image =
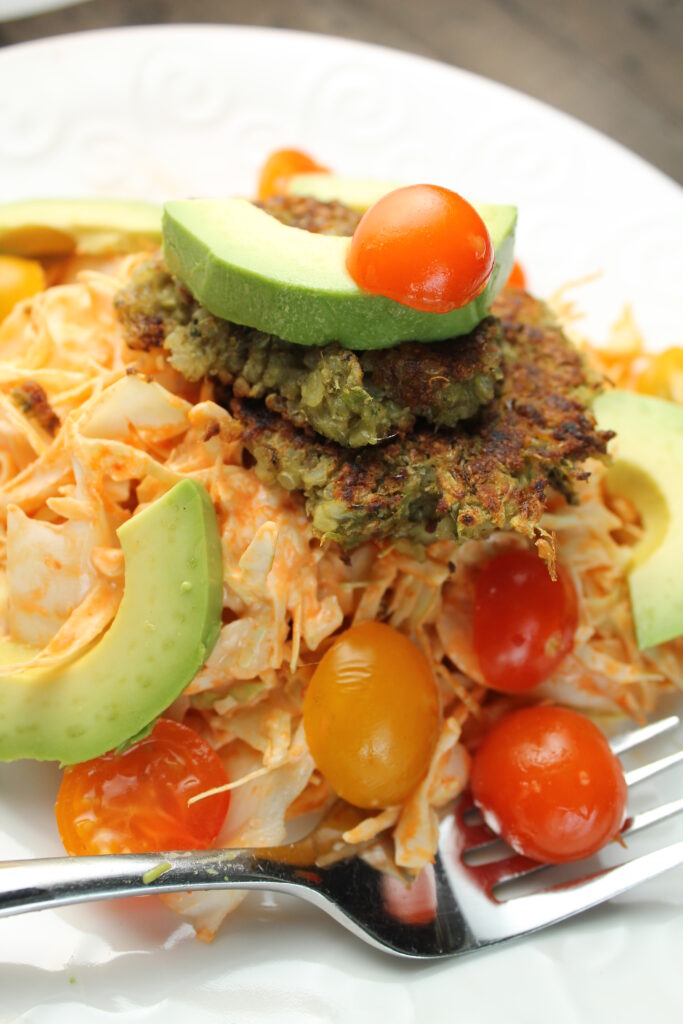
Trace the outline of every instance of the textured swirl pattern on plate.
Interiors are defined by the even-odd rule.
[[[306,127],[312,138],[329,132],[331,125],[336,126],[336,144],[344,148],[393,146],[411,133],[412,113],[400,79],[378,75],[376,62],[369,60],[342,61],[316,70],[315,75],[302,83]]]
[[[167,120],[172,126],[195,125],[215,126],[226,113],[229,77],[219,63],[202,59],[202,52],[178,45],[153,50],[144,65],[140,68],[139,93],[144,116],[146,114],[153,129],[163,120]]]
[[[124,193],[130,189],[131,168],[138,168],[144,160],[144,152],[138,151],[132,134],[126,131],[123,123],[114,117],[91,117],[73,125],[64,143],[73,154],[72,159],[77,160],[91,193],[113,194]]]
[[[38,94],[18,96],[3,89],[3,94],[0,100],[0,157],[16,165],[46,155],[59,137],[61,126],[59,120],[46,117],[40,106]]]

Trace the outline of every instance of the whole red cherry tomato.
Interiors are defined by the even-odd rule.
[[[443,313],[465,306],[484,289],[493,269],[494,252],[487,228],[477,211],[458,194],[442,187],[431,185],[414,185],[398,189],[385,195],[366,211],[354,232],[347,259],[349,273],[358,286],[366,291],[385,296],[404,305],[420,310]]]
[[[585,716],[565,708],[538,706],[516,711],[501,719],[486,736],[474,756],[471,773],[472,793],[489,826],[498,833],[519,853],[542,862],[562,863],[590,856],[616,837],[624,821],[627,790],[621,765],[600,730]]]
[[[553,582],[545,564],[535,552],[527,550],[510,550],[494,557],[484,565],[476,582],[473,621],[473,642],[484,680],[492,689],[513,693],[529,690],[549,677],[573,647],[578,618],[577,598],[573,583],[563,568],[558,565],[558,580]]]

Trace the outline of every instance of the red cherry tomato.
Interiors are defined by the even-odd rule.
[[[263,166],[259,177],[258,194],[259,200],[263,201],[274,195],[286,195],[289,178],[296,174],[319,172],[328,172],[328,168],[322,166],[305,153],[295,149],[283,149],[274,152],[268,157]]]
[[[227,775],[217,752],[195,731],[174,721],[160,719],[148,737],[138,741],[120,755],[109,753],[90,761],[66,768],[56,803],[57,824],[65,849],[72,855],[112,853],[149,852],[161,850],[207,848],[216,837],[225,819],[230,800],[230,792],[218,794],[188,806],[188,799],[195,794],[228,783]]]
[[[349,273],[358,286],[366,291],[385,296],[404,305],[420,310],[443,313],[465,306],[483,290],[492,272],[494,261],[493,247],[485,224],[474,208],[457,193],[435,185],[415,185],[398,189],[385,195],[366,211],[354,232],[347,259]]]
[[[553,582],[546,565],[534,552],[526,550],[511,550],[494,557],[482,569],[476,583],[473,626],[473,641],[483,678],[487,685],[502,692],[517,693],[529,690],[550,676],[573,647],[578,618],[577,598],[573,583],[562,567],[558,565],[558,580]]]
[[[473,759],[471,775],[472,792],[489,825],[520,853],[541,862],[562,863],[590,856],[616,837],[624,821],[626,801],[626,786],[621,765],[600,730],[585,716],[564,708],[539,706],[520,710],[506,716],[487,734]]]
[[[363,808],[384,807],[402,803],[425,776],[438,739],[439,727],[439,696],[429,663],[420,648],[403,634],[383,623],[371,621],[353,627],[341,635],[324,655],[311,680],[304,700],[303,719],[308,746],[317,767],[339,795],[350,803]]]
[[[527,284],[525,271],[519,262],[515,261],[505,286],[521,289],[525,289]]]

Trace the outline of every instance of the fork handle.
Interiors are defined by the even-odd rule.
[[[207,850],[200,851],[72,857],[0,862],[0,917],[77,903],[134,896],[212,888],[229,889],[274,889],[302,897],[309,880],[288,864],[258,858],[252,850]]]

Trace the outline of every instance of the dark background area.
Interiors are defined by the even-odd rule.
[[[679,0],[407,0],[93,0],[67,8],[17,20],[0,22],[0,46],[64,33],[112,26],[178,22],[215,22],[291,28],[364,40],[418,53],[477,72],[521,90],[567,112],[610,135],[680,181],[683,175],[683,10]]]

